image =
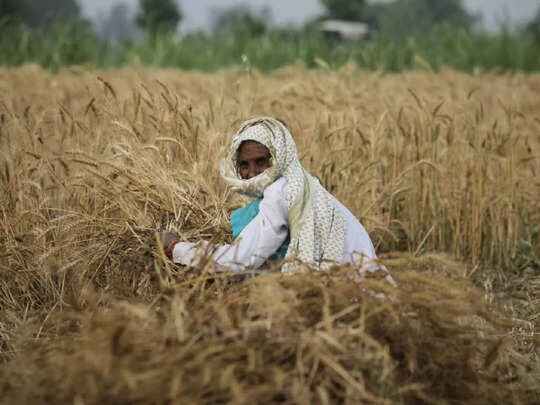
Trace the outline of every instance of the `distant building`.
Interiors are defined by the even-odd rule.
[[[341,40],[359,41],[367,39],[369,37],[370,31],[369,27],[367,23],[346,21],[342,20],[324,20],[319,24],[319,29],[325,36]]]

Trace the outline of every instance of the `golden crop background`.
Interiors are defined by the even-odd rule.
[[[535,231],[540,221],[540,75],[466,75],[451,71],[390,74],[367,73],[348,67],[338,72],[312,71],[292,67],[267,75],[239,70],[210,74],[140,69],[102,71],[66,70],[54,75],[31,66],[0,72],[0,362],[0,397],[7,403],[43,402],[64,403],[224,403],[406,403],[419,401],[489,403],[538,401],[540,396],[538,342],[540,276],[538,270],[539,241]],[[155,229],[172,228],[187,240],[211,239],[217,242],[229,240],[228,212],[237,202],[220,181],[217,166],[230,134],[243,119],[260,114],[281,117],[291,128],[305,166],[362,220],[399,284],[398,290],[368,279],[363,289],[351,281],[348,267],[326,274],[283,276],[275,272],[254,278],[210,273],[207,266],[186,270],[169,265],[153,242]],[[370,292],[384,291],[388,299],[376,299]]]

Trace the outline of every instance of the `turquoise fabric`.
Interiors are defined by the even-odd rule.
[[[245,206],[237,209],[233,211],[231,215],[231,219],[232,233],[233,239],[236,239],[244,228],[258,215],[259,211],[260,203],[263,199],[259,198],[253,201]]]
[[[245,227],[258,215],[260,204],[262,200],[261,198],[255,200],[243,207],[232,211],[230,222],[231,223],[233,239],[237,238]],[[279,248],[274,255],[269,258],[272,260],[277,260],[282,259],[285,257],[289,244],[291,238],[287,237],[283,244]]]

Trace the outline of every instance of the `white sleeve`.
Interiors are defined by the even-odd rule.
[[[258,268],[273,254],[277,251],[286,239],[288,234],[288,209],[284,198],[286,181],[283,177],[275,182],[265,190],[259,209],[259,213],[244,229],[239,235],[233,244],[211,247],[212,259],[218,264],[236,272],[241,271],[246,268]],[[208,241],[197,244],[180,242],[176,244],[173,250],[173,262],[196,267],[199,259],[209,253],[208,248]]]

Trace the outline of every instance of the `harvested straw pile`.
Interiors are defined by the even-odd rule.
[[[99,310],[99,295],[96,291],[84,297],[84,312],[63,312],[65,331],[54,331],[68,337],[30,342],[24,353],[11,362],[3,377],[9,401],[62,403],[78,400],[88,403],[118,402],[239,403],[255,402],[260,403],[385,403],[441,400],[504,403],[528,400],[526,390],[515,388],[511,382],[527,380],[527,360],[515,351],[505,331],[510,326],[483,303],[481,295],[464,280],[456,281],[434,274],[428,278],[416,272],[414,265],[397,273],[401,288],[393,291],[374,282],[365,284],[372,291],[385,291],[390,298],[382,301],[365,294],[347,276],[345,269],[332,274],[306,274],[294,276],[265,275],[238,284],[226,276],[214,278],[200,276],[179,281],[150,305],[111,302],[105,310]],[[431,265],[442,266],[441,261],[433,260]]]
[[[540,311],[539,246],[534,227],[540,219],[538,171],[540,76],[467,76],[451,72],[381,76],[350,70],[334,73],[288,69],[265,77],[256,73],[228,72],[213,75],[128,70],[99,73],[78,71],[50,75],[32,67],[0,72],[0,227],[0,362],[0,397],[6,403],[227,403],[412,403],[416,402],[529,403],[540,401],[540,370],[537,331]],[[262,113],[279,116],[290,124],[305,163],[367,225],[386,261],[399,283],[398,290],[370,279],[362,287],[354,283],[346,266],[328,273],[284,276],[269,269],[257,277],[210,274],[207,268],[183,270],[167,263],[152,242],[156,228],[175,228],[186,240],[211,239],[217,242],[228,240],[227,210],[237,203],[217,178],[217,158],[227,142],[223,135],[244,117]],[[381,291],[386,299],[373,297]]]

